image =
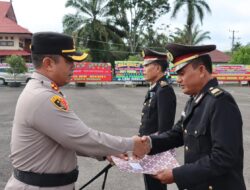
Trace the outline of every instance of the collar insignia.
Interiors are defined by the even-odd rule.
[[[51,83],[51,88],[56,91],[59,91],[59,88],[56,83],[52,82]]]
[[[203,93],[199,95],[195,100],[196,105],[198,102],[199,104],[199,102],[202,98],[204,94]]]

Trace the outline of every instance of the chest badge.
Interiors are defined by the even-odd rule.
[[[67,102],[63,97],[56,95],[54,95],[50,100],[55,107],[60,110],[64,111],[68,111],[69,109],[68,103]]]

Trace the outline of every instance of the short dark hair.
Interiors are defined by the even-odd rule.
[[[59,56],[61,55],[52,55],[36,54],[32,54],[32,62],[34,66],[36,69],[41,67],[42,66],[42,62],[45,57],[49,57],[55,61],[57,62],[59,60]]]
[[[155,64],[160,65],[162,73],[163,72],[164,73],[168,67],[168,62],[164,60],[157,60],[154,62],[152,63]]]
[[[208,54],[202,55],[201,56],[189,62],[191,63],[193,68],[195,69],[200,65],[204,65],[207,71],[211,74],[212,72],[212,64],[211,57]]]

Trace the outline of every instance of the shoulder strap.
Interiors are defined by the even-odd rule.
[[[218,87],[213,87],[209,88],[209,92],[208,90],[209,94],[210,94],[215,97],[217,97],[223,94],[224,92],[224,90]]]

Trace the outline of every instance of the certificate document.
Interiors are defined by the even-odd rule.
[[[171,151],[166,151],[158,154],[152,155],[147,155],[143,158],[138,160],[134,160],[130,159],[128,161],[112,156],[112,158],[115,164],[118,168],[120,170],[124,172],[140,173],[151,174],[155,174],[159,171],[167,168],[171,169],[179,166],[179,164],[177,161],[173,152],[173,150],[169,150]]]

